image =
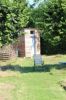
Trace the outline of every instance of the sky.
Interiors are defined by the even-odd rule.
[[[30,5],[31,3],[32,5],[34,0],[26,0],[29,1]],[[45,0],[39,0],[39,3],[43,1]],[[46,1],[47,1],[48,0],[46,0]]]
[[[28,0],[30,4],[33,4],[33,0]]]

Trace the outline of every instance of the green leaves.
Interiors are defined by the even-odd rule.
[[[64,48],[66,48],[65,46],[66,40],[65,42],[66,38],[66,6],[65,8],[66,4],[66,1],[64,0],[46,0],[48,1],[43,1],[36,9],[35,7],[33,18],[35,22],[35,26],[39,28],[41,30],[41,34],[42,38],[46,44],[44,44],[50,46],[48,47],[46,45],[46,50],[47,52],[47,48],[53,47],[51,48],[55,49],[57,46],[58,51],[60,49],[58,48],[59,46],[61,50],[63,46],[64,45]]]
[[[7,44],[11,42],[15,41],[16,38],[17,40],[18,34],[22,34],[20,32],[22,28],[26,27],[29,21],[30,14],[31,12],[30,11],[30,7],[29,9],[25,0],[18,0],[20,1],[16,0],[11,0],[13,1],[7,0],[4,0],[0,1],[0,42],[3,46],[3,44]]]

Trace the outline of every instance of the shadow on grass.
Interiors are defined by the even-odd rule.
[[[61,63],[57,64],[49,64],[41,66],[37,66],[33,67],[35,66],[27,67],[29,66],[23,67],[18,65],[12,66],[14,65],[1,66],[0,65],[0,70],[3,71],[11,70],[12,71],[20,71],[18,72],[23,73],[36,72],[50,72],[52,68],[53,69],[54,68],[59,70],[63,69],[66,70],[66,63]]]

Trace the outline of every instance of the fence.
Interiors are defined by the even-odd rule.
[[[4,53],[0,52],[0,60],[4,60],[3,61],[11,59],[10,58],[10,54],[8,53]]]
[[[5,46],[2,48],[0,48],[0,60],[4,60],[2,61],[7,60],[8,60],[16,57],[16,55],[17,57],[16,52],[12,45],[7,45],[9,46]]]

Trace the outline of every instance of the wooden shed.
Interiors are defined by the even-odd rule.
[[[18,39],[17,45],[15,46],[16,50],[17,56],[22,57],[31,57],[35,55],[33,54],[40,54],[40,34],[37,29],[33,28],[26,28],[23,30],[24,34],[25,35],[20,35]]]

